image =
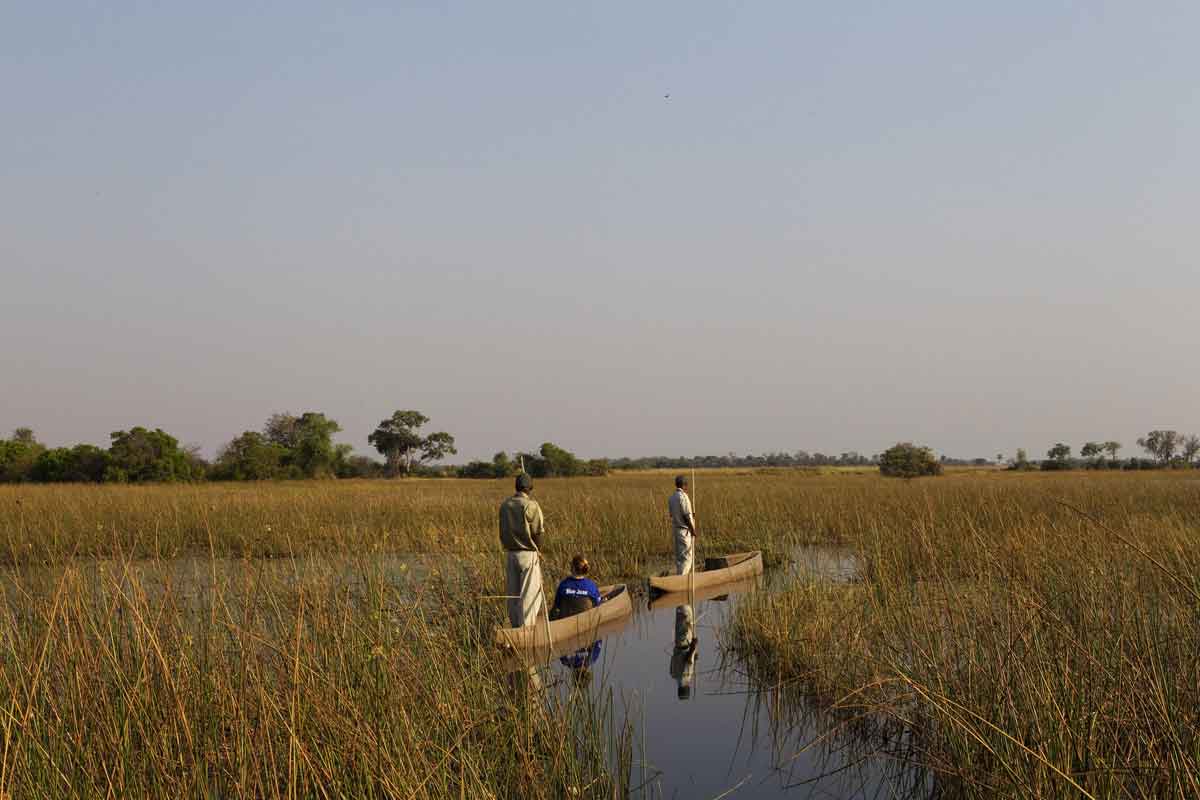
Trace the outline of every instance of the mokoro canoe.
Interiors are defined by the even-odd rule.
[[[632,604],[626,584],[599,587],[604,602],[590,610],[549,622],[549,634],[556,646],[561,641],[591,636],[605,623],[623,618],[632,613]],[[495,631],[495,641],[498,645],[516,648],[546,648],[550,643],[547,638],[547,624],[543,615],[534,624],[519,628],[497,627]]]
[[[651,610],[671,608],[682,605],[687,605],[693,602],[699,603],[705,601],[722,598],[726,595],[740,594],[754,590],[758,584],[758,576],[751,576],[738,580],[705,587],[697,587],[693,595],[691,591],[674,592],[659,594],[655,592],[655,596],[650,599],[648,606]],[[697,578],[702,574],[698,571]]]
[[[726,565],[721,568],[708,568],[696,571],[693,586],[689,574],[654,576],[649,578],[650,589],[660,592],[686,592],[693,588],[697,590],[715,585],[761,574],[763,570],[761,550],[727,555],[716,560]]]
[[[581,632],[575,636],[562,639],[555,638],[552,648],[540,647],[525,647],[519,648],[501,647],[497,655],[497,660],[509,671],[523,670],[535,665],[550,663],[562,656],[566,656],[588,647],[594,642],[619,634],[628,627],[633,618],[632,614],[608,621],[593,629]]]

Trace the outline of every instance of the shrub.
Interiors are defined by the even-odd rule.
[[[880,473],[885,476],[911,478],[929,475],[941,475],[943,470],[941,464],[929,448],[916,446],[911,443],[906,442],[897,444],[885,451],[880,458]]]

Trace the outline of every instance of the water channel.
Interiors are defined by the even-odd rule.
[[[750,581],[698,592],[692,605],[686,592],[649,601],[644,595],[636,598],[634,615],[600,629],[598,643],[550,660],[541,673],[563,703],[580,701],[570,695],[585,690],[594,704],[611,700],[619,723],[626,720],[635,728],[638,741],[633,776],[635,796],[651,798],[920,798],[932,795],[932,784],[920,770],[894,758],[906,746],[902,732],[882,741],[861,737],[850,723],[794,697],[784,700],[779,694],[753,686],[737,659],[718,647],[720,634],[738,605],[754,592],[769,591],[775,581],[803,576],[842,581],[853,575],[853,564],[834,551],[807,551],[787,569]],[[590,672],[579,679],[581,666]]]

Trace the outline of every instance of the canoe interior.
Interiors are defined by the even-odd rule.
[[[699,571],[707,571],[719,569],[726,569],[748,560],[757,555],[757,551],[753,551],[716,557],[709,557],[705,559],[704,569]]]
[[[713,571],[732,568],[759,555],[760,551],[745,552],[713,557],[706,557],[703,568],[696,571],[697,575]],[[656,577],[672,577],[676,573],[662,572]]]
[[[599,587],[600,592],[604,601],[607,602],[618,596],[627,590],[626,584],[621,584],[617,585]]]

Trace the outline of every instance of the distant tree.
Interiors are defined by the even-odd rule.
[[[484,479],[491,479],[496,477],[494,467],[492,463],[484,461],[475,460],[457,468],[456,475],[461,478]]]
[[[263,434],[269,443],[277,445],[287,451],[295,450],[299,443],[299,430],[300,418],[289,413],[276,413],[270,416],[264,426]]]
[[[1195,462],[1198,454],[1200,454],[1200,438],[1194,434],[1183,437],[1181,445],[1182,451],[1182,458],[1186,464],[1191,465]]]
[[[1171,430],[1153,430],[1146,436],[1138,439],[1137,444],[1157,459],[1163,465],[1169,464],[1174,457],[1180,443],[1180,437],[1177,431]]]
[[[368,436],[368,441],[386,458],[386,470],[388,475],[409,474],[416,465],[438,460],[448,455],[456,454],[454,437],[445,432],[436,432],[423,437],[417,431],[430,419],[416,410],[398,410],[389,418],[382,420],[374,432]]]
[[[1048,450],[1047,455],[1049,459],[1059,461],[1066,461],[1070,456],[1071,449],[1067,444],[1059,442]]]
[[[1009,470],[1022,471],[1037,469],[1037,465],[1029,461],[1027,451],[1023,448],[1017,448],[1015,456],[1008,468]]]
[[[908,441],[894,445],[881,455],[879,467],[882,476],[911,478],[929,475],[941,475],[943,470],[942,465],[929,448],[916,446]]]
[[[338,459],[338,451],[332,440],[333,435],[341,430],[340,424],[318,412],[305,412],[296,420],[294,433],[295,443],[289,452],[288,462],[298,468],[303,477],[312,478],[333,477]]]
[[[200,445],[196,443],[189,443],[182,448],[187,459],[191,465],[193,476],[193,480],[206,479],[211,469],[211,464],[202,456],[202,449]]]
[[[449,455],[457,454],[454,437],[447,432],[434,432],[427,436],[422,444],[419,461],[423,463],[438,461]]]
[[[22,427],[15,430],[11,439],[0,441],[0,482],[18,482],[31,479],[31,472],[34,464],[45,448],[37,442],[31,429]]]
[[[1104,451],[1104,447],[1102,443],[1094,442],[1086,442],[1081,449],[1080,454],[1083,458],[1088,459],[1090,466],[1095,467],[1099,462]]]
[[[38,482],[98,482],[102,481],[110,460],[107,451],[89,444],[80,444],[70,448],[65,447],[46,450],[39,455],[31,470],[31,480]]]
[[[1071,468],[1070,455],[1071,448],[1064,443],[1058,442],[1047,451],[1047,460],[1042,462],[1041,467],[1044,470],[1063,470]]]
[[[1118,451],[1122,448],[1122,443],[1110,440],[1103,443],[1103,449],[1110,456],[1110,461],[1115,463]]]
[[[384,465],[370,457],[359,455],[348,455],[339,465],[337,472],[338,478],[372,478],[381,477],[384,473]]]
[[[506,452],[501,451],[494,454],[492,461],[492,472],[494,477],[499,478],[511,477],[516,471],[515,466],[508,456]]]
[[[213,478],[220,480],[264,480],[288,477],[288,468],[284,463],[290,451],[285,447],[270,440],[266,434],[250,431],[246,431],[225,445],[219,452],[213,467]]]
[[[569,477],[583,473],[583,466],[577,457],[572,453],[550,442],[542,443],[539,453],[545,464],[545,471],[548,476],[556,476]]]
[[[610,464],[608,460],[603,458],[599,459],[589,459],[583,463],[583,473],[589,476],[602,476],[607,475],[610,469]]]
[[[139,426],[126,431],[113,432],[110,437],[112,441],[109,450],[109,462],[105,469],[104,480],[116,482],[164,482],[187,481],[202,479],[205,475],[185,450],[181,449],[176,438],[159,429],[151,431]]]

